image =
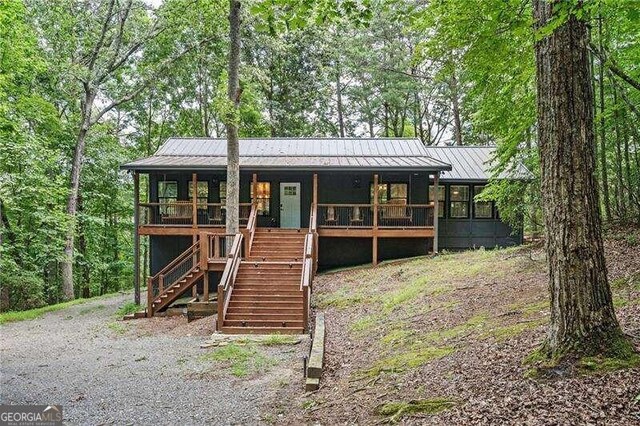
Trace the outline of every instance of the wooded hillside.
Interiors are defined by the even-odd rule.
[[[87,297],[116,291],[133,286],[133,212],[131,176],[119,170],[120,163],[151,154],[169,136],[226,136],[229,3],[221,0],[90,0],[8,0],[0,2],[0,211],[1,215],[0,310],[24,309],[55,303],[69,297]],[[570,6],[543,29],[534,29],[531,2],[519,0],[375,1],[353,2],[300,2],[308,7],[293,8],[288,2],[251,1],[243,3],[238,129],[240,137],[271,136],[415,136],[427,144],[497,144],[500,157],[496,173],[520,160],[539,177],[534,44],[575,12]],[[640,222],[640,12],[636,2],[599,0],[579,10],[580,16],[588,21],[592,88],[594,93],[597,183],[605,227],[614,222]],[[526,231],[541,232],[542,225],[538,179],[531,182],[495,181],[488,195],[496,198],[503,218],[514,221],[524,216]]]

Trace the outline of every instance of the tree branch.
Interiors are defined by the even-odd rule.
[[[164,73],[169,66],[173,64],[192,51],[214,39],[216,36],[212,36],[205,39],[196,44],[185,49],[177,55],[166,60],[154,71],[153,75],[148,77],[141,82],[129,92],[121,97],[113,101],[98,112],[97,116],[91,120],[90,125],[96,124],[105,114],[117,107],[133,99],[154,82],[157,81],[158,75]]]
[[[601,52],[593,43],[589,43],[589,47],[591,51],[599,60],[603,64],[614,74],[630,85],[636,89],[640,91],[640,82],[634,79],[622,70],[611,56],[606,53],[604,49]]]

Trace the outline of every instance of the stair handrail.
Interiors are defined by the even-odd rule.
[[[200,265],[200,240],[196,242],[179,255],[152,277],[148,279],[148,311],[153,316],[153,302],[160,297],[165,294],[177,283],[183,279],[196,268]],[[176,278],[172,280],[168,285],[165,285],[164,277],[186,264],[186,262],[191,262],[191,267],[184,270],[184,272]],[[154,288],[156,280],[158,284],[158,293],[155,295]]]
[[[255,232],[257,225],[257,205],[254,201],[252,204],[250,213],[246,228],[247,239],[246,241],[245,256],[248,256],[250,252],[253,243]]]
[[[300,290],[303,295],[303,321],[305,332],[308,327],[308,318],[310,307],[310,298],[311,286],[315,270],[314,263],[315,261],[317,233],[317,223],[316,219],[317,215],[316,204],[312,202],[310,210],[309,229],[305,237],[303,252],[303,261],[300,285]]]
[[[217,302],[218,306],[218,314],[217,329],[220,330],[223,325],[233,287],[241,261],[242,245],[243,235],[239,233],[235,235],[225,266],[218,288]]]

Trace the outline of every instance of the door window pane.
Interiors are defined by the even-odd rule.
[[[491,201],[474,201],[474,218],[493,218],[493,204]],[[474,200],[475,200],[475,196],[479,195],[483,191],[486,186],[474,186]]]
[[[469,187],[461,185],[450,185],[450,217],[455,218],[469,218]]]

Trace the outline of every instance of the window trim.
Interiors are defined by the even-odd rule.
[[[470,208],[469,204],[470,200],[471,185],[467,184],[452,184],[448,186],[449,190],[449,218],[454,219],[470,219]],[[452,200],[452,187],[467,187],[467,200]],[[454,216],[453,213],[454,210],[453,205],[454,203],[459,204],[466,203],[466,214],[463,216]]]

